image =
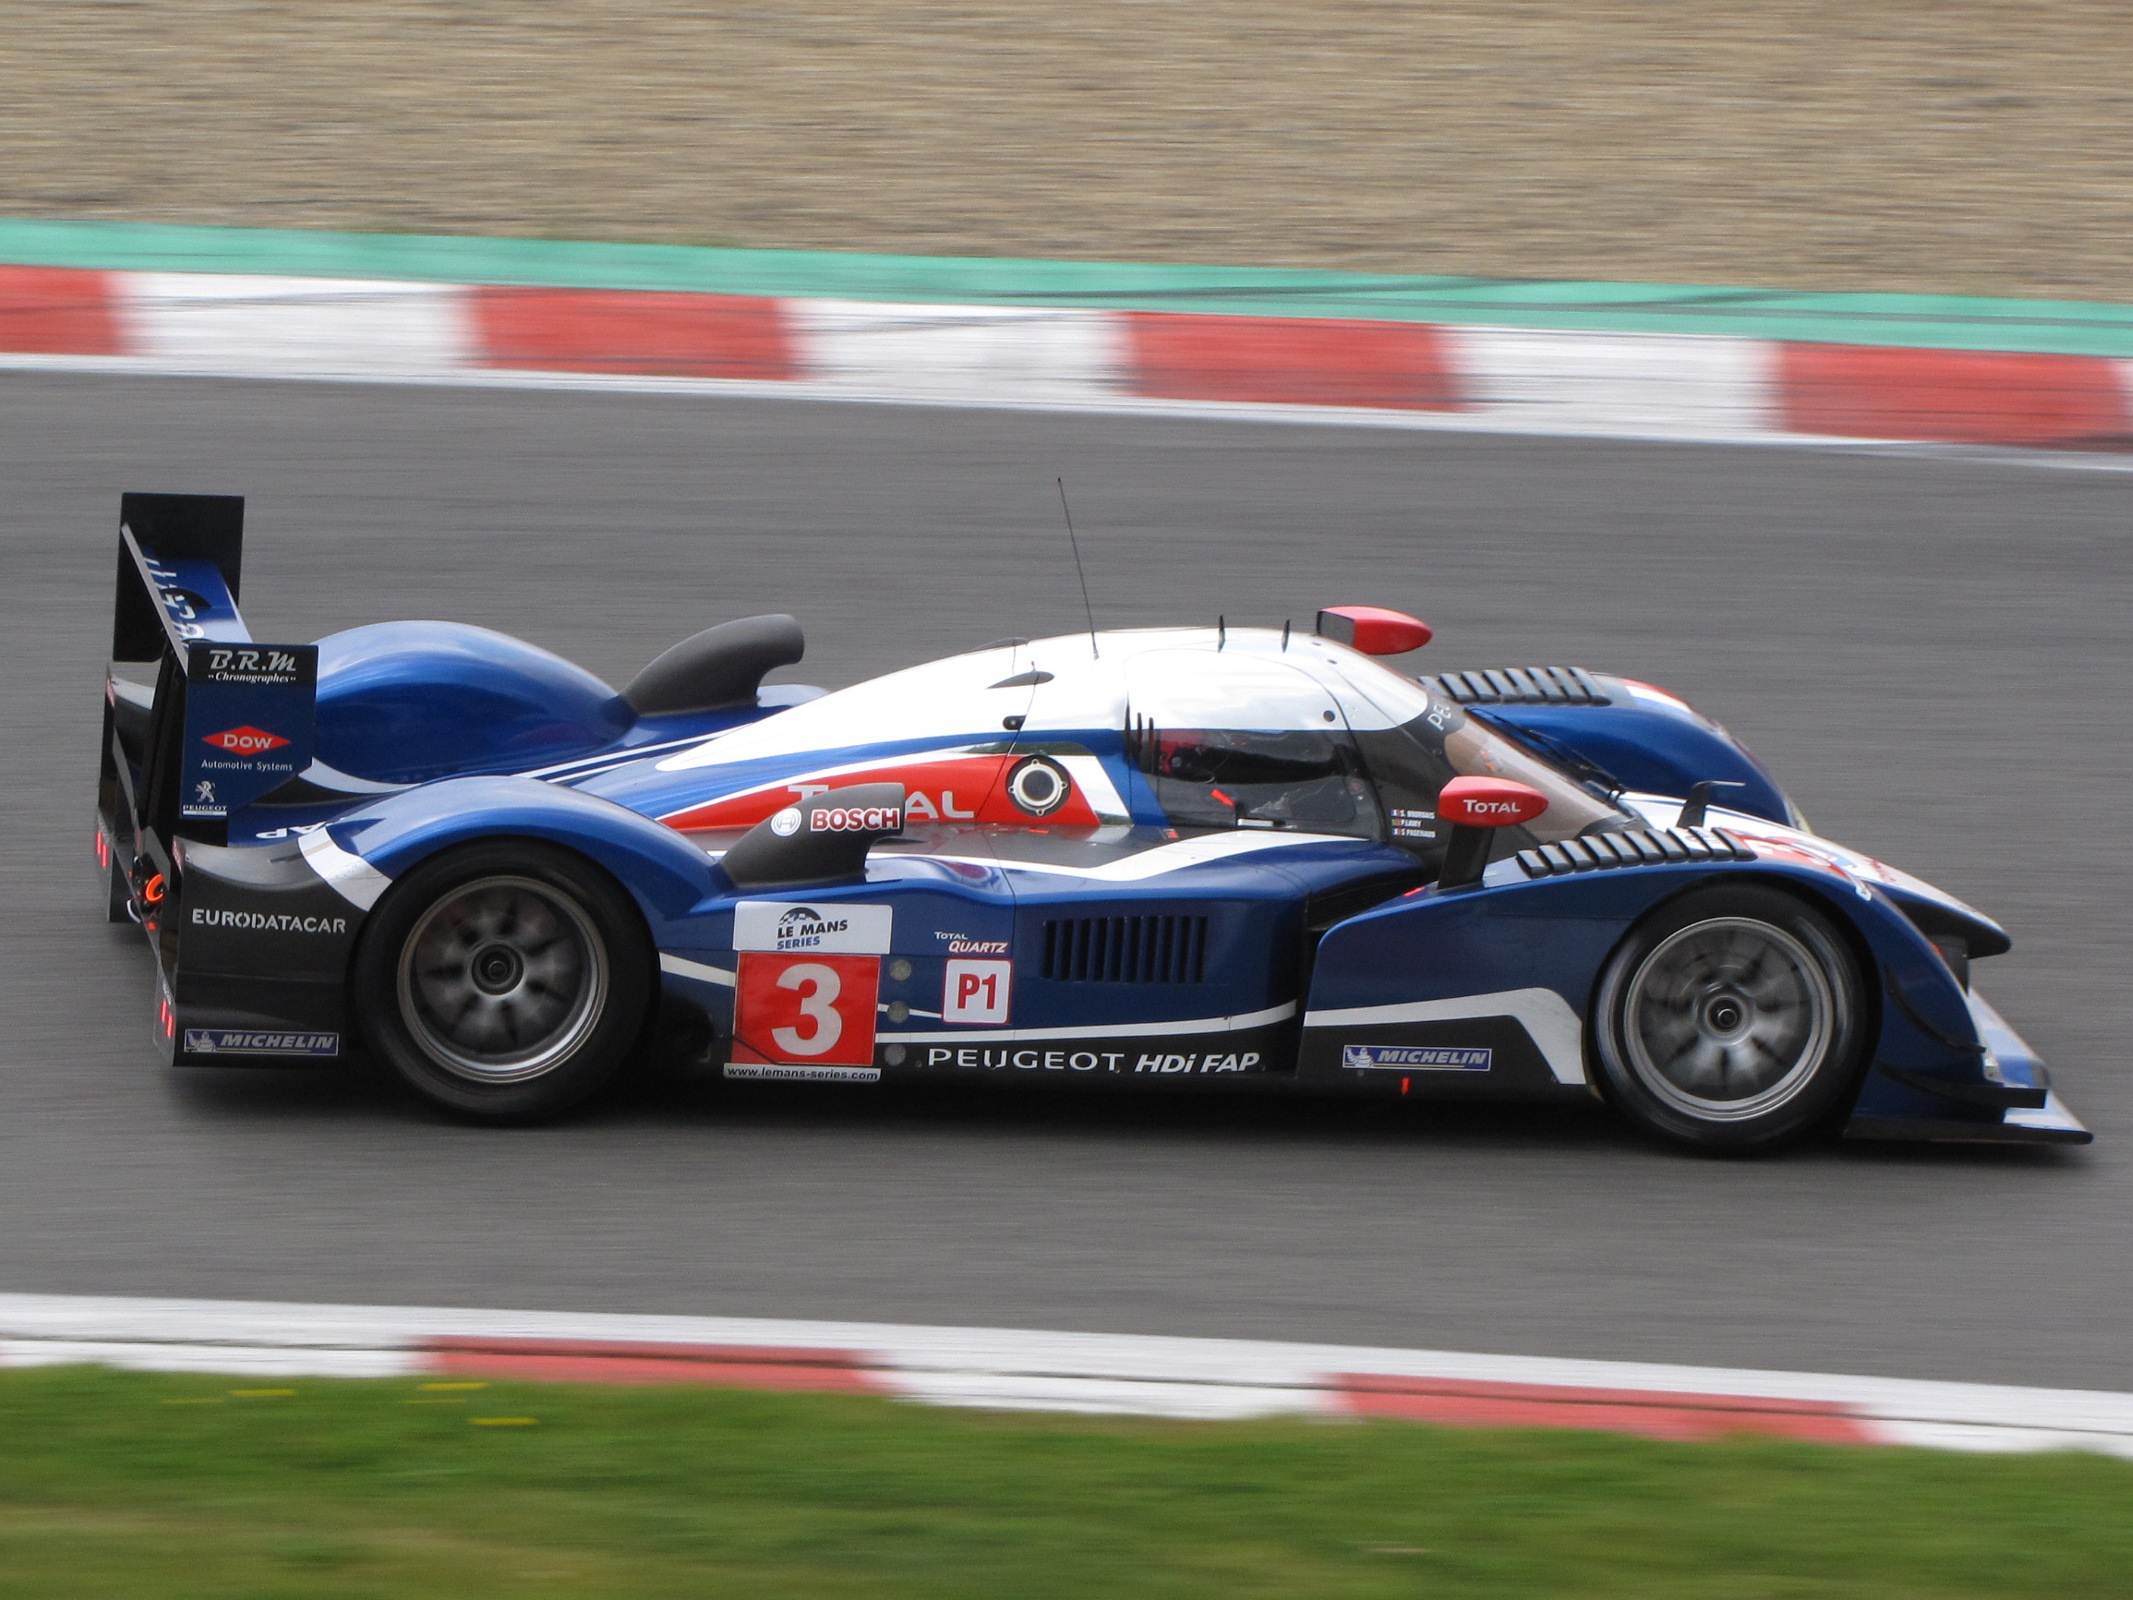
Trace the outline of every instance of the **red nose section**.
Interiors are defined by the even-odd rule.
[[[1491,828],[1520,825],[1536,819],[1547,810],[1547,798],[1529,786],[1507,779],[1466,776],[1451,779],[1440,792],[1437,809],[1439,818],[1452,825]]]
[[[1420,649],[1432,639],[1433,631],[1428,624],[1405,614],[1376,606],[1348,606],[1323,609],[1317,615],[1317,633],[1365,654],[1376,656],[1397,655]]]

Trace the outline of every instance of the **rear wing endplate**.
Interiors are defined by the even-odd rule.
[[[244,502],[242,497],[129,493],[123,496],[111,652],[114,663],[156,663],[156,697],[135,798],[136,824],[162,838],[218,835],[227,816],[301,774],[310,764],[314,745],[317,647],[309,644],[264,644],[252,640],[239,610]]]

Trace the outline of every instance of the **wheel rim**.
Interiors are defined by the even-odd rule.
[[[400,1013],[416,1043],[432,1060],[457,1076],[484,1083],[510,1083],[540,1076],[568,1058],[598,1022],[609,983],[605,947],[588,917],[567,894],[527,877],[499,876],[480,879],[452,891],[426,911],[403,943],[397,978]]]
[[[1670,935],[1643,958],[1627,986],[1621,1010],[1622,1034],[1629,1066],[1644,1087],[1669,1106],[1705,1121],[1741,1121],[1764,1115],[1797,1097],[1815,1077],[1836,1044],[1839,1003],[1824,960],[1802,940],[1769,923],[1747,918],[1716,918],[1692,924]]]

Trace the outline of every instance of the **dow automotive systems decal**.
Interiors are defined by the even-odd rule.
[[[261,729],[245,726],[203,736],[203,742],[231,754],[256,755],[287,746],[291,742],[280,735]]]
[[[188,646],[185,665],[186,722],[181,801],[182,814],[189,818],[224,818],[300,775],[312,762],[317,646],[239,646],[197,641]]]

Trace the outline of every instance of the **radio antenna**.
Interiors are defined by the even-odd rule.
[[[1062,476],[1055,478],[1070,541],[1070,547],[1076,567],[1091,641],[1092,659],[1099,659],[1096,633],[1083,564],[1078,549],[1078,540],[1076,536]]]

